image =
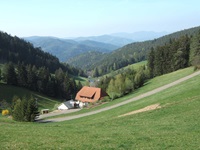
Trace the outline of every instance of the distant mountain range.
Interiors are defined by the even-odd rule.
[[[142,61],[147,59],[150,49],[158,46],[162,46],[168,43],[172,40],[179,38],[184,35],[193,36],[200,30],[200,26],[176,32],[154,39],[141,42],[134,42],[126,45],[120,48],[105,55],[104,55],[97,53],[92,53],[88,54],[80,55],[71,59],[67,61],[68,64],[84,69],[91,70],[89,71],[96,69],[94,68],[98,68],[99,72],[100,73],[104,74],[109,72],[113,70],[119,69],[130,64],[131,64]],[[84,61],[88,59],[87,55],[88,56],[92,58],[97,58],[92,61]],[[122,35],[123,34],[119,35],[122,36]]]
[[[59,58],[60,61],[64,62],[68,62],[69,60],[73,60],[74,57],[79,57],[79,55],[88,53],[89,54],[94,54],[89,52],[97,52],[99,53],[94,53],[100,55],[104,53],[109,53],[123,46],[137,41],[150,40],[161,36],[167,34],[166,32],[136,32],[134,33],[116,33],[109,35],[94,36],[86,37],[68,38],[47,37],[34,36],[30,37],[24,37],[25,40],[31,43],[36,47],[41,47],[41,49],[54,55]]]
[[[84,53],[91,51],[95,51],[103,53],[108,53],[120,47],[118,46],[107,43],[104,43],[95,41],[87,40],[79,41],[68,39],[64,39],[53,37],[43,37],[35,36],[33,37],[25,37],[24,39],[34,45],[34,47],[40,47],[46,52],[48,52],[56,56],[61,60],[59,61],[65,62],[69,59]]]
[[[87,40],[99,42],[104,43],[111,44],[116,46],[121,47],[127,44],[131,43],[135,41],[134,39],[129,39],[125,37],[116,36],[108,35],[100,35],[102,36],[97,36],[81,37],[75,38],[72,40],[79,41],[83,41]]]
[[[153,40],[153,39],[161,37],[170,33],[166,32],[163,32],[165,31],[161,32],[145,31],[139,31],[141,32],[127,33],[114,33],[110,35],[113,36],[123,38],[134,40],[135,42],[139,42],[149,40]]]

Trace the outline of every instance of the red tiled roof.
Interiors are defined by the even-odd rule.
[[[75,99],[83,102],[96,102],[96,101],[101,99],[101,98],[106,95],[108,94],[103,94],[102,90],[101,89],[101,88],[92,87],[84,86],[77,94]]]

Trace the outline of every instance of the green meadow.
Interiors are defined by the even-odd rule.
[[[17,87],[8,85],[1,83],[0,84],[0,100],[5,100],[9,103],[11,104],[12,102],[12,100],[14,96],[19,96],[17,97],[23,98],[25,96],[30,97],[31,95],[35,98],[37,99],[38,105],[40,110],[43,109],[48,109],[53,110],[55,105],[61,103],[62,100],[53,98],[50,98],[38,93],[34,92],[31,91],[24,88]]]
[[[89,116],[78,119],[55,123],[22,123],[13,121],[6,117],[0,116],[0,149],[57,149],[131,149],[150,149],[154,150],[167,149],[196,149],[200,149],[200,120],[199,116],[200,112],[200,76],[195,77],[175,86],[156,94],[117,108],[94,115]],[[143,87],[139,90],[135,92],[135,96],[158,87],[171,82],[192,73],[192,68],[187,68],[189,69],[180,70],[176,72],[155,78],[151,80]],[[161,108],[123,117],[117,117],[120,115],[143,108],[153,104],[160,104]],[[116,100],[117,103],[123,100]]]

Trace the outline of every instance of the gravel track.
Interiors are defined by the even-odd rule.
[[[145,93],[130,99],[123,102],[121,102],[117,104],[103,108],[98,110],[85,113],[77,115],[72,116],[68,116],[59,118],[56,118],[44,120],[40,119],[42,120],[37,120],[37,122],[58,122],[70,120],[79,118],[88,116],[99,113],[105,111],[110,110],[123,105],[133,102],[152,95],[158,93],[162,91],[178,84],[185,81],[198,75],[200,75],[200,71],[198,71],[192,74],[175,81],[166,85],[160,87]]]

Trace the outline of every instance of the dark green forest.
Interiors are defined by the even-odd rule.
[[[59,62],[58,58],[48,53],[43,51],[39,48],[34,48],[32,44],[22,39],[15,36],[14,37],[4,32],[0,32],[0,63],[2,63],[13,62],[14,64],[21,63],[25,64],[26,65],[34,65],[37,67],[42,67],[44,66],[48,68],[50,72],[55,72],[56,69],[61,68],[62,68],[62,70],[74,75],[79,75],[77,74],[84,75],[82,71],[79,69],[77,69],[68,65],[69,64],[63,64]]]
[[[185,30],[168,35],[158,39],[144,42],[133,43],[125,46],[118,50],[106,55],[106,57],[98,58],[91,52],[86,54],[87,59],[82,58],[82,60],[87,62],[87,71],[93,67],[92,75],[95,77],[101,76],[103,74],[108,73],[133,63],[142,61],[143,60],[147,60],[148,62],[147,66],[144,66],[137,70],[128,69],[121,73],[112,77],[102,77],[98,84],[99,87],[108,92],[109,96],[113,99],[117,98],[129,93],[142,86],[148,79],[193,65],[199,68],[200,60],[200,27]],[[76,82],[70,75],[84,75],[84,72],[65,64],[61,64],[56,57],[44,52],[39,48],[35,48],[30,44],[19,38],[10,36],[6,33],[1,32],[0,36],[1,40],[0,51],[0,62],[5,64],[0,73],[0,80],[1,80],[8,84],[27,88],[53,97],[61,97],[67,99],[75,95],[77,91],[81,88],[81,84]],[[99,63],[93,63],[94,67],[89,64],[98,59],[100,59]]]
[[[192,36],[184,35],[178,38],[174,39],[170,39],[170,43],[163,45],[165,46],[158,46],[154,48],[152,47],[148,55],[147,62],[148,62],[147,66],[144,66],[137,70],[134,70],[128,69],[121,73],[113,77],[106,76],[102,77],[100,81],[98,82],[98,86],[107,91],[107,92],[111,98],[112,99],[114,99],[125,95],[144,85],[144,84],[147,80],[157,76],[172,72],[181,69],[185,68],[192,65],[195,66],[196,69],[200,68],[200,29],[197,33]],[[96,67],[94,72],[97,72]]]
[[[150,52],[152,48],[156,48],[158,46],[163,46],[170,43],[172,41],[181,37],[182,36],[187,35],[189,38],[193,36],[197,33],[200,28],[200,27],[196,27],[192,28],[184,30],[167,35],[160,38],[148,41],[132,43],[125,46],[108,54],[104,55],[100,55],[99,57],[104,57],[99,60],[100,59],[95,59],[98,60],[94,62],[90,65],[91,66],[84,69],[96,71],[97,70],[99,76],[103,75],[110,72],[121,68],[130,64],[136,63],[145,60],[147,60],[149,52]],[[84,64],[84,62],[79,63],[82,64]],[[83,57],[82,60],[84,60]]]
[[[150,72],[150,76],[153,77],[175,71],[179,69],[185,68],[192,65],[196,67],[199,67],[200,63],[200,30],[193,36],[189,37],[188,35],[182,36],[179,38],[175,39],[171,39],[169,43],[164,45],[165,46],[158,46],[154,48],[151,48],[151,50],[148,56],[148,67]]]
[[[5,65],[0,71],[0,80],[7,84],[12,85],[28,88],[28,89],[54,97],[58,97],[68,99],[75,95],[77,91],[81,88],[81,83],[77,84],[73,78],[70,78],[70,75],[80,75],[84,76],[84,72],[80,69],[77,69],[66,64],[61,64],[57,58],[48,53],[43,52],[40,48],[35,48],[29,43],[17,37],[13,37],[4,32],[0,32],[0,63]]]

